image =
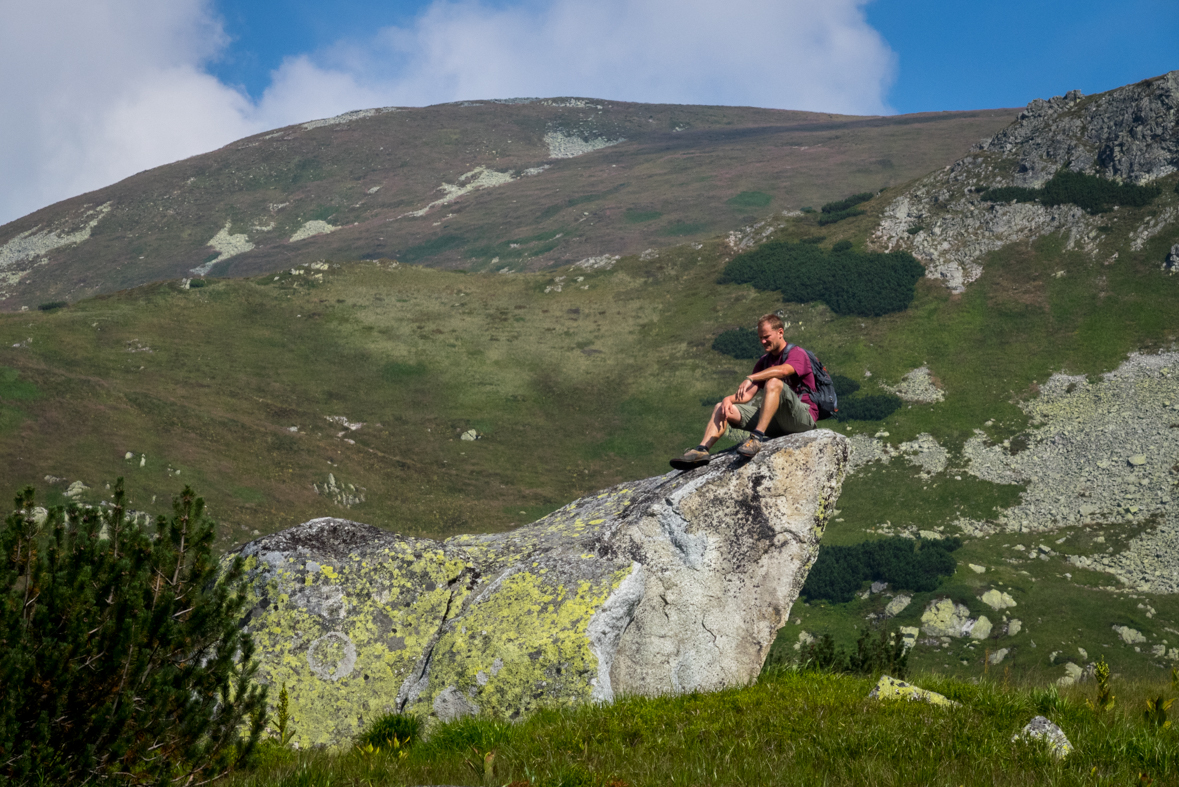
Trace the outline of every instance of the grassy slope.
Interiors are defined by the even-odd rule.
[[[1092,687],[1062,692],[1029,690],[990,680],[976,685],[924,677],[918,682],[963,704],[957,709],[936,708],[922,703],[880,703],[866,699],[872,680],[809,674],[765,674],[754,686],[710,694],[651,699],[629,697],[610,706],[541,712],[518,725],[479,719],[461,721],[437,729],[428,742],[409,747],[407,756],[284,752],[276,747],[265,752],[262,766],[229,779],[235,787],[302,784],[529,784],[538,787],[736,784],[829,785],[1117,785],[1139,783],[1171,784],[1179,765],[1179,731],[1152,729],[1141,721],[1146,698],[1175,693],[1163,682],[1113,685],[1118,703],[1113,711],[1098,715],[1084,706]],[[1075,751],[1060,763],[1040,747],[1012,742],[1012,737],[1036,714],[1046,714],[1065,730]]]
[[[39,258],[18,285],[0,278],[0,310],[70,300],[181,276],[218,256],[206,243],[230,222],[232,235],[248,235],[254,249],[216,264],[210,276],[252,276],[326,258],[338,260],[390,258],[447,268],[532,270],[606,253],[631,254],[725,232],[746,220],[908,181],[963,154],[977,139],[993,134],[1014,116],[1012,109],[870,118],[763,109],[592,102],[596,106],[572,107],[536,102],[527,105],[455,104],[403,110],[311,129],[294,126],[240,140],[216,151],[143,172],[112,186],[59,203],[0,227],[0,249],[19,233],[73,232],[84,206],[111,205],[89,239]],[[418,217],[407,215],[442,197],[440,188],[479,168],[518,172],[543,166],[548,169],[499,187],[476,191]],[[549,130],[626,142],[576,158],[552,159],[543,137]],[[327,221],[339,230],[292,243],[288,240],[307,220]]]
[[[528,521],[572,499],[621,480],[664,472],[666,458],[696,441],[709,401],[731,390],[746,365],[710,351],[712,337],[782,305],[778,295],[714,283],[730,251],[716,242],[678,247],[647,263],[630,257],[609,271],[503,275],[457,273],[369,262],[330,268],[319,282],[306,274],[218,282],[187,292],[167,283],[94,299],[55,313],[20,313],[1,317],[0,454],[9,491],[52,475],[51,502],[76,478],[96,487],[124,474],[135,505],[155,511],[186,482],[208,497],[224,548],[318,515],[339,514],[418,536],[499,530]],[[833,316],[822,304],[786,304],[792,339],[819,352],[832,370],[859,379],[890,382],[926,362],[949,391],[945,403],[901,409],[884,424],[850,424],[847,432],[888,430],[894,443],[926,431],[955,450],[986,419],[1015,436],[1029,427],[1016,403],[1055,370],[1093,374],[1116,367],[1129,351],[1174,342],[1179,326],[1172,283],[1158,272],[1159,253],[1174,240],[1163,233],[1142,252],[1131,252],[1124,237],[1146,212],[1123,211],[1103,253],[1120,250],[1120,264],[1109,267],[1063,250],[1057,237],[991,254],[983,277],[959,297],[923,280],[910,310],[878,319]],[[994,567],[981,577],[964,568],[941,590],[998,619],[975,598],[986,587],[1005,587],[1016,597],[1025,632],[1007,640],[916,652],[915,663],[925,670],[978,674],[988,649],[1016,645],[1004,667],[1049,672],[1047,653],[1082,646],[1124,670],[1146,669],[1148,658],[1112,638],[1110,623],[1130,624],[1157,637],[1179,626],[1172,600],[1099,592],[1109,577],[1068,570],[1058,559],[1015,567],[1003,562],[1007,546],[1034,540],[1002,535],[969,542],[958,557]],[[926,481],[900,460],[850,478],[828,543],[853,543],[879,522],[941,527],[961,514],[980,516],[1017,499],[1020,490],[944,473]],[[801,630],[830,631],[847,643],[861,620],[885,602],[878,597],[837,607],[798,605],[778,643],[787,648]],[[789,222],[778,236],[863,240],[887,194],[867,206],[870,214],[819,230],[812,217]],[[363,489],[365,502],[345,510],[315,490],[329,475]],[[920,594],[896,623],[910,626],[933,594]],[[336,415],[366,425],[351,433],[327,419]],[[1137,604],[1150,602],[1161,614],[1147,620]],[[1169,188],[1152,209],[1179,201]],[[458,437],[472,427],[484,437],[472,443]]]

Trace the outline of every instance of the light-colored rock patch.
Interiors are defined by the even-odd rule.
[[[545,134],[543,140],[549,150],[550,158],[572,158],[625,142],[626,138],[610,139],[603,137],[584,138],[578,135],[571,135],[556,129]]]
[[[72,222],[74,229],[67,226],[41,230],[39,226],[15,236],[0,246],[0,287],[5,287],[16,283],[36,264],[35,260],[57,249],[78,244],[88,239],[96,226],[112,210],[109,202],[98,207],[85,211]]]
[[[1179,209],[1172,207],[1167,207],[1155,215],[1148,218],[1130,234],[1132,251],[1141,251],[1149,240],[1157,235],[1179,216]]]
[[[1013,742],[1018,741],[1034,741],[1043,742],[1056,759],[1061,759],[1067,756],[1073,749],[1072,745],[1063,731],[1055,724],[1043,716],[1036,716],[1018,733],[1012,737]]]
[[[1169,426],[1179,422],[1179,351],[1132,355],[1119,367],[1092,384],[1083,376],[1055,375],[1041,386],[1039,397],[1021,403],[1036,428],[1026,435],[1027,448],[1014,454],[1009,446],[994,443],[980,430],[963,446],[968,472],[992,483],[1020,483],[1028,485],[1019,504],[1001,513],[993,523],[997,529],[1019,532],[1051,531],[1067,526],[1099,527],[1106,523],[1143,521],[1152,517],[1158,526],[1134,538],[1123,552],[1066,556],[1077,567],[1109,572],[1134,589],[1159,593],[1179,593],[1179,510],[1174,504],[1179,474],[1172,469],[1179,465],[1179,430]]]
[[[764,220],[735,231],[730,231],[726,239],[727,244],[734,252],[741,252],[751,249],[766,239],[777,230],[781,228],[781,223]]]
[[[955,603],[946,597],[930,601],[922,615],[920,628],[925,634],[935,637],[953,637],[958,638],[968,636],[979,621],[970,617],[970,610],[964,605]],[[989,632],[990,625],[989,620],[985,625]]]
[[[1018,606],[1009,593],[992,588],[983,593],[980,599],[986,605],[997,611]]]
[[[911,604],[912,597],[901,593],[889,601],[885,608],[884,613],[886,617],[894,617],[899,614]]]
[[[922,433],[913,440],[899,444],[899,452],[907,461],[921,469],[920,477],[927,478],[945,470],[949,459],[948,451],[944,448],[929,433]]]
[[[957,706],[957,703],[938,693],[923,689],[886,675],[881,677],[877,684],[868,695],[870,699],[887,700],[918,701],[940,706]]]
[[[589,270],[609,270],[620,258],[619,256],[606,254],[597,256],[585,258],[573,264],[573,267]]]
[[[450,184],[444,183],[437,189],[444,193],[443,197],[430,203],[424,208],[403,214],[397,218],[408,216],[421,217],[436,207],[452,203],[461,197],[474,191],[501,186],[511,182],[515,179],[514,172],[500,172],[488,169],[483,166],[478,166],[473,170],[461,175],[457,184]]]
[[[318,128],[335,125],[341,125],[387,112],[394,112],[399,110],[395,107],[382,107],[350,111],[333,117],[315,120],[301,124],[302,130],[312,130]]]
[[[311,220],[303,224],[291,237],[289,242],[297,242],[314,236],[326,234],[336,231],[339,227],[334,226],[323,220]]]
[[[967,634],[971,639],[978,640],[985,640],[990,636],[994,626],[986,616],[980,616],[969,629]]]
[[[228,219],[224,226],[206,245],[212,248],[219,253],[218,257],[190,270],[190,272],[198,276],[204,276],[218,263],[229,258],[252,250],[255,246],[250,242],[247,234],[230,234],[231,223]]]
[[[1084,670],[1080,666],[1072,662],[1068,662],[1063,665],[1065,674],[1057,680],[1057,684],[1064,687],[1073,685],[1084,676]]]
[[[874,462],[889,464],[894,457],[903,457],[911,464],[919,468],[921,477],[926,478],[945,470],[950,457],[948,451],[940,445],[936,439],[927,433],[922,433],[912,440],[893,446],[879,437],[873,437],[863,434],[857,434],[850,437],[851,451],[848,473],[851,474]]]
[[[877,438],[871,437],[865,434],[855,434],[849,438],[851,450],[848,468],[848,475],[852,474],[861,468],[877,461],[888,464],[899,452],[890,445]]]
[[[1145,636],[1139,631],[1130,627],[1114,624],[1111,629],[1127,644],[1130,645],[1140,644],[1147,641]]]
[[[1047,208],[1035,203],[984,203],[974,195],[963,192],[955,200],[953,193],[962,189],[947,172],[938,172],[921,181],[911,195],[899,197],[885,209],[881,222],[870,239],[872,246],[887,251],[909,251],[926,266],[926,277],[940,281],[953,292],[961,292],[981,275],[983,269],[979,260],[986,254],[1018,241],[1028,242],[1056,231],[1068,232],[1067,250],[1078,248],[1092,256],[1096,253],[1099,221],[1077,206],[1065,205]],[[908,230],[914,226],[924,226],[922,230],[912,235]]]
[[[364,502],[366,490],[362,487],[357,487],[351,483],[338,482],[333,474],[329,472],[325,484],[314,483],[313,487],[317,494],[324,496],[340,507],[349,509]]]
[[[923,366],[908,372],[897,386],[882,385],[883,388],[892,392],[905,401],[921,403],[936,403],[944,400],[944,391],[936,384],[928,367]]]

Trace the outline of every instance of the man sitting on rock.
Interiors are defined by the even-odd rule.
[[[700,445],[671,460],[670,464],[675,469],[684,470],[706,464],[711,460],[709,449],[726,431],[729,425],[751,431],[750,437],[737,448],[737,453],[746,458],[755,457],[765,439],[814,429],[819,412],[808,393],[816,388],[810,361],[805,351],[796,345],[787,352],[783,321],[773,313],[760,317],[757,328],[759,341],[766,352],[756,363],[751,374],[742,381],[734,394],[724,398],[714,409]],[[760,407],[751,401],[760,393],[762,398]]]

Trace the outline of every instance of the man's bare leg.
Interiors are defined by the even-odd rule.
[[[780,379],[775,378],[766,381],[763,387],[764,394],[763,403],[759,412],[759,418],[756,429],[763,434],[771,423],[780,403],[783,384]]]
[[[708,423],[701,443],[706,449],[710,449],[720,437],[724,435],[730,423],[740,423],[740,414],[733,405],[732,396],[725,398],[715,406],[711,417]]]
[[[750,459],[760,451],[762,442],[765,437],[765,431],[771,423],[780,403],[783,384],[780,379],[775,378],[766,381],[763,387],[763,402],[758,414],[758,421],[754,433],[741,445],[737,447],[737,452],[740,456]]]

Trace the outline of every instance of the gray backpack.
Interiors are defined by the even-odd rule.
[[[838,412],[837,397],[831,375],[821,361],[809,350],[802,348],[806,354],[812,366],[812,371],[817,387],[808,391],[811,399],[818,407],[820,420],[832,417]],[[798,345],[788,344],[780,358],[780,362],[785,362],[787,354]]]

